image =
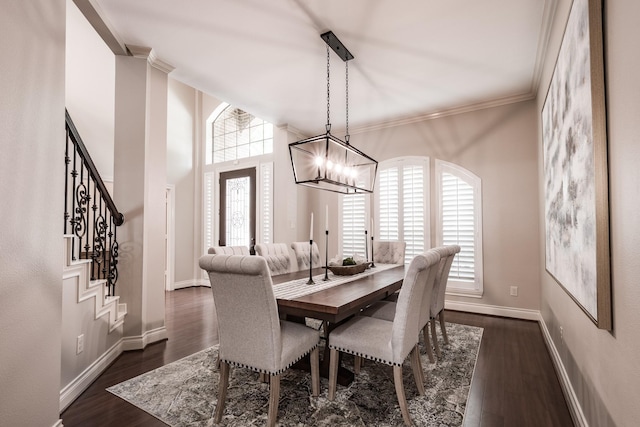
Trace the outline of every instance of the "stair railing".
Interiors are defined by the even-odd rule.
[[[77,238],[72,242],[72,260],[87,259],[92,261],[91,280],[106,280],[107,296],[115,296],[115,287],[118,277],[118,257],[117,226],[122,225],[124,221],[124,215],[118,211],[79,134],[69,114],[65,108],[66,128],[65,171],[65,198],[64,233],[68,234],[69,229]]]

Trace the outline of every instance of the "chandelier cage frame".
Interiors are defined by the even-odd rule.
[[[296,184],[303,185],[313,188],[345,194],[372,193],[374,188],[378,162],[371,157],[349,143],[348,114],[348,61],[355,58],[331,30],[320,35],[327,45],[327,120],[325,133],[288,144],[294,177]],[[330,113],[330,56],[329,47],[345,62],[346,78],[346,130],[345,141],[331,134]]]

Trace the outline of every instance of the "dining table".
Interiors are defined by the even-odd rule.
[[[304,323],[306,318],[317,319],[326,322],[326,332],[329,336],[325,338],[325,344],[320,369],[321,376],[328,377],[330,351],[328,345],[331,330],[344,321],[359,313],[362,309],[377,301],[384,299],[401,288],[405,271],[404,265],[377,264],[373,267],[367,268],[364,272],[350,276],[335,275],[325,271],[325,267],[293,272],[271,276],[280,317]],[[354,374],[340,363],[338,383],[346,386],[353,381]],[[313,283],[309,283],[310,277]]]

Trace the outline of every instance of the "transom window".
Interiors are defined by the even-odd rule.
[[[207,151],[207,164],[230,161],[273,153],[273,125],[251,114],[233,106],[227,106],[211,124],[212,143]]]

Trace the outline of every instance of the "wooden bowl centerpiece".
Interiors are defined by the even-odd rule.
[[[344,258],[342,266],[334,265],[329,265],[329,269],[333,272],[333,274],[342,276],[358,274],[364,272],[367,267],[370,266],[368,262],[358,264],[351,258]]]

